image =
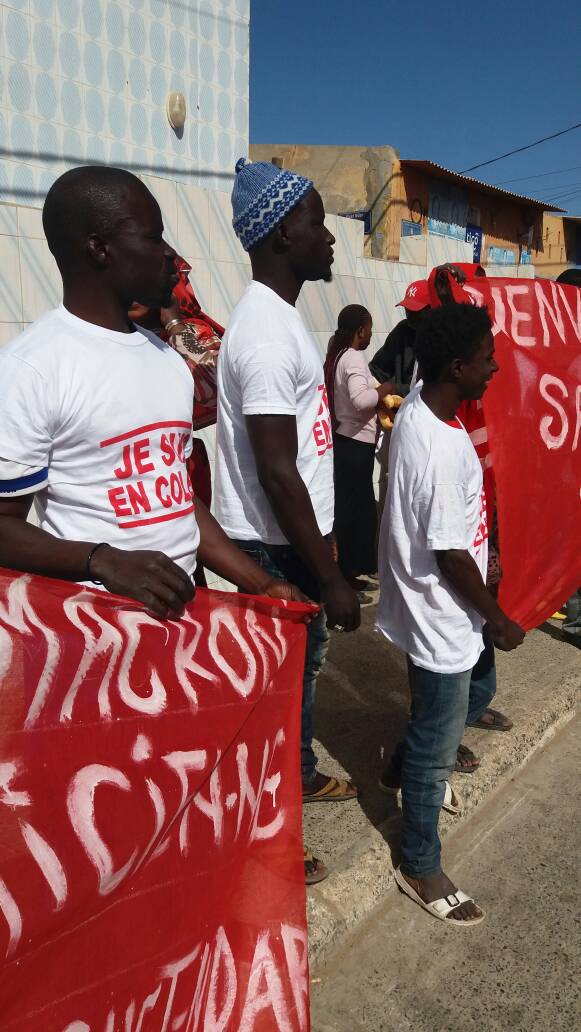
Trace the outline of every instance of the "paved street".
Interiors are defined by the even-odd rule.
[[[486,922],[472,929],[450,928],[430,917],[394,889],[362,928],[320,969],[312,968],[312,1032],[491,1032],[564,1032],[580,1027],[581,945],[578,914],[581,843],[578,780],[578,742],[581,718],[574,719],[544,747],[534,759],[445,841],[445,870],[466,891],[473,892],[487,913]]]
[[[308,892],[309,947],[312,963],[320,963],[329,950],[337,949],[343,936],[366,920],[393,884],[393,862],[397,863],[400,832],[400,812],[394,801],[380,792],[376,783],[386,760],[405,731],[410,701],[404,655],[374,630],[375,607],[364,608],[361,629],[354,634],[332,636],[328,659],[319,679],[315,712],[316,749],[322,772],[351,777],[362,792],[358,800],[339,804],[322,803],[305,806],[303,816],[305,840],[331,870],[327,880]],[[562,638],[560,625],[549,622],[528,634],[522,647],[511,653],[497,652],[498,692],[494,706],[514,719],[514,730],[509,734],[492,734],[468,728],[463,740],[483,760],[477,776],[453,775],[452,782],[465,803],[465,816],[459,819],[444,815],[441,821],[443,833],[457,832],[459,826],[472,820],[471,813],[489,799],[500,783],[520,767],[548,731],[558,725],[574,707],[581,683],[581,652]]]

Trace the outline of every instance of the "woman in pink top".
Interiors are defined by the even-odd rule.
[[[356,589],[365,586],[356,580],[359,574],[374,574],[377,570],[376,547],[377,511],[373,483],[374,452],[377,433],[376,411],[379,401],[393,389],[389,381],[376,388],[363,353],[370,343],[372,331],[372,317],[365,307],[354,304],[343,309],[339,315],[337,328],[329,343],[325,367],[325,379],[334,432],[335,516],[334,528],[338,550],[338,561],[343,574]]]

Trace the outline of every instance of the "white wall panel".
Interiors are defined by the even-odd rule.
[[[40,206],[50,183],[66,168],[93,161],[105,162],[173,181],[224,190],[232,180],[235,160],[248,151],[249,0],[74,0],[0,0],[0,54],[3,62],[0,83],[0,200]],[[178,90],[185,95],[189,113],[181,138],[170,127],[165,112],[167,93]]]

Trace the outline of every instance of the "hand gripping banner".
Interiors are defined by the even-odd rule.
[[[581,586],[581,289],[546,280],[476,279],[463,288],[476,303],[488,306],[493,323],[496,357],[500,367],[484,397],[484,410],[495,477],[499,520],[501,562],[504,571],[499,600],[509,615],[527,629],[538,626]]]
[[[160,622],[126,599],[57,581],[0,571],[0,1026],[4,1032],[298,1032],[309,1029],[307,953],[299,759],[300,698],[305,645],[304,606],[202,590],[179,622]]]

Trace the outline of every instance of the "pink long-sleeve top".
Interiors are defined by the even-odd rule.
[[[338,434],[368,443],[374,443],[377,435],[376,409],[379,399],[378,392],[373,385],[374,381],[363,353],[349,347],[337,363],[334,388],[334,402]]]

